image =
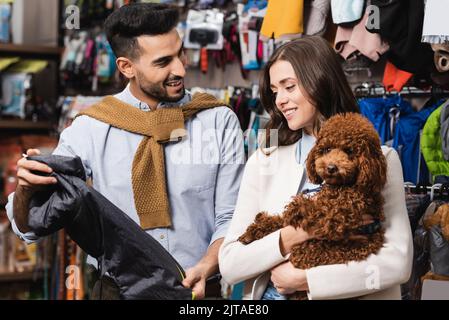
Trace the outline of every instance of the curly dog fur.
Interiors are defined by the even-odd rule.
[[[309,180],[315,184],[323,184],[321,190],[312,197],[300,194],[294,197],[281,215],[270,215],[266,212],[259,213],[243,235],[238,238],[241,243],[248,244],[288,225],[304,228],[314,238],[292,248],[290,260],[296,268],[306,269],[321,265],[337,264],[364,260],[371,254],[377,253],[384,243],[384,233],[382,229],[371,235],[362,235],[358,230],[363,224],[363,215],[368,214],[380,221],[384,221],[383,208],[384,201],[381,192],[386,182],[386,173],[387,167],[378,135],[371,123],[359,114],[349,113],[333,116],[323,124],[314,147],[309,154],[306,163]]]

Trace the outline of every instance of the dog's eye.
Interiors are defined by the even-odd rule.
[[[325,147],[327,148],[323,148],[319,151],[321,151],[321,154],[325,154],[329,153],[332,149],[329,147]]]
[[[345,153],[347,153],[348,155],[352,155],[354,151],[353,148],[346,148],[344,149]]]

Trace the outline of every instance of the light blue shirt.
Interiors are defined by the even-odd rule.
[[[164,146],[167,188],[171,211],[172,227],[147,230],[185,269],[194,266],[205,254],[209,246],[216,240],[224,237],[233,214],[245,161],[242,132],[237,117],[233,111],[226,107],[220,107],[200,112],[185,123],[187,137],[180,142],[168,144]],[[112,127],[107,124],[86,116],[79,116],[71,125],[62,132],[58,146],[53,154],[68,156],[78,156],[82,159],[87,175],[93,179],[93,187],[139,224],[139,220],[134,203],[131,176],[133,158],[143,136]],[[14,231],[20,237],[27,242],[37,241],[36,235],[32,232],[24,234],[18,230],[13,218],[13,194],[11,194],[6,209]],[[150,108],[144,103],[135,98],[128,87],[122,92],[114,97],[143,110],[151,112]],[[181,105],[192,99],[188,91],[185,96],[177,105]],[[159,103],[158,108],[175,107],[172,103]],[[89,258],[90,263],[95,262]]]
[[[301,184],[298,189],[298,193],[306,190],[313,190],[319,187],[320,185],[312,184],[307,177],[306,166],[306,161],[309,153],[314,146],[316,141],[316,139],[314,136],[303,133],[302,138],[297,142],[296,153],[296,159],[299,164],[303,165],[304,169],[304,174],[303,176],[305,179],[304,183]]]

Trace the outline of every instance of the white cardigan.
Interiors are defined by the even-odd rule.
[[[236,240],[254,220],[257,212],[266,211],[272,214],[279,214],[297,191],[304,171],[303,167],[295,160],[296,144],[288,146],[273,148],[269,157],[259,150],[251,156],[246,165],[233,218],[219,253],[219,267],[224,280],[232,285],[245,280],[244,299],[261,299],[270,277],[269,270],[288,259],[281,254],[279,245],[280,230],[245,246]],[[384,225],[386,231],[384,246],[377,255],[371,255],[366,261],[344,264],[320,266],[306,270],[309,292],[309,299],[341,299],[355,297],[361,297],[371,299],[401,299],[400,285],[409,279],[412,265],[413,251],[411,230],[406,209],[402,169],[398,155],[393,148],[381,147],[388,163],[387,182],[382,192],[385,199],[384,212],[386,218]]]

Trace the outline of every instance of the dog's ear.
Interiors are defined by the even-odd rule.
[[[318,141],[309,153],[306,162],[306,168],[309,179],[312,184],[320,184],[323,182],[322,178],[318,175],[316,171],[316,167],[315,163],[316,159],[320,157],[321,156],[320,149]]]
[[[386,177],[387,167],[386,160],[381,150],[377,144],[369,141],[364,141],[362,144],[362,151],[359,157],[359,172],[357,180],[357,185],[362,188],[368,193],[372,192],[377,193],[381,192],[386,182]]]

